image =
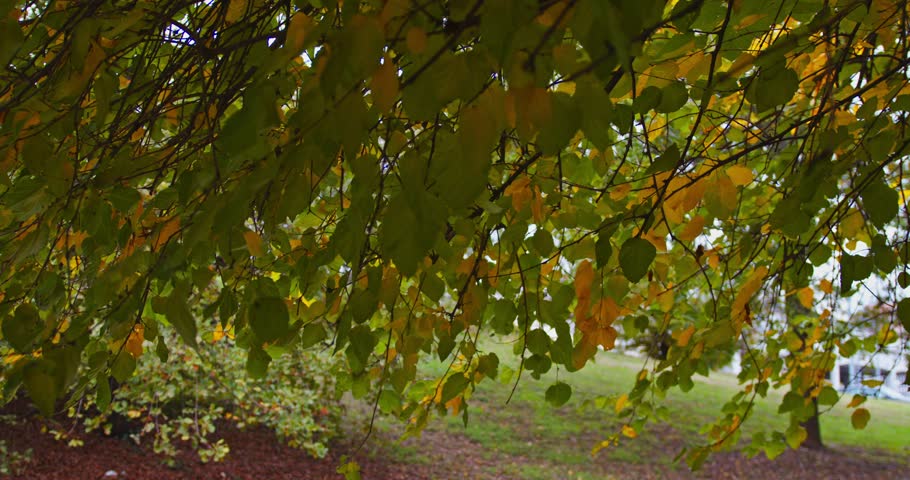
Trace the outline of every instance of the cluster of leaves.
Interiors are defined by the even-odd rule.
[[[137,364],[135,374],[111,392],[99,385],[97,396],[86,396],[68,411],[70,417],[84,424],[86,431],[101,430],[106,434],[128,436],[137,442],[150,441],[155,452],[166,456],[166,460],[172,462],[181,445],[190,445],[204,462],[223,459],[230,447],[217,433],[218,423],[232,422],[239,428],[261,425],[271,429],[286,443],[321,458],[328,453],[328,442],[336,433],[341,407],[335,396],[334,372],[338,365],[329,356],[316,352],[295,352],[284,355],[277,349],[266,354],[275,356],[275,361],[268,373],[261,378],[251,379],[244,369],[245,355],[227,339],[192,350],[175,343],[169,354],[177,358],[160,358],[156,355],[146,355]]]
[[[648,331],[673,339],[616,408],[629,420],[620,432],[632,437],[652,415],[657,397],[670,388],[691,389],[693,375],[708,373],[711,352],[744,349],[743,392],[724,407],[723,416],[688,458],[694,467],[712,450],[733,444],[755,398],[772,387],[790,389],[781,410],[791,415],[791,430],[770,437],[799,445],[808,406],[830,400],[823,380],[835,357],[907,343],[910,311],[900,298],[910,254],[905,172],[910,104],[907,2],[898,0],[776,0],[772,2],[701,0],[363,0],[271,0],[86,2],[0,1],[0,256],[0,330],[8,355],[3,371],[4,399],[22,386],[47,413],[60,398],[78,399],[89,387],[104,390],[108,376],[129,377],[140,334],[167,352],[169,329],[193,349],[214,328],[235,329],[250,374],[264,376],[274,348],[305,348],[327,341],[348,360],[340,385],[359,395],[373,390],[382,409],[410,419],[411,432],[420,430],[434,412],[463,412],[475,384],[497,373],[498,357],[478,350],[481,333],[518,334],[521,369],[536,377],[554,367],[574,372],[622,336]],[[886,319],[875,323],[851,322],[839,299],[874,291]],[[443,378],[419,379],[417,361],[428,354],[451,362]],[[547,396],[557,405],[572,393],[569,384],[556,384]],[[798,316],[785,306],[793,298],[807,311]]]

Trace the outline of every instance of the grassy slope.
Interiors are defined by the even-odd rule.
[[[513,387],[512,383],[484,381],[470,400],[470,423],[465,429],[460,415],[431,423],[430,430],[464,434],[482,447],[482,455],[491,458],[506,458],[501,464],[501,472],[525,478],[552,478],[554,468],[570,474],[574,478],[601,478],[602,474],[592,466],[590,451],[596,443],[617,431],[621,424],[613,410],[612,400],[601,410],[594,406],[596,397],[614,398],[627,391],[644,360],[612,353],[598,355],[598,361],[575,373],[559,372],[559,379],[572,386],[573,394],[569,402],[558,409],[551,408],[544,400],[544,391],[558,378],[555,369],[536,381],[526,373],[521,379],[509,404],[505,403]],[[680,468],[672,459],[683,445],[698,443],[699,429],[719,415],[721,406],[739,390],[736,377],[714,372],[709,378],[698,377],[696,387],[688,393],[673,391],[661,403],[669,408],[670,423],[649,425],[648,429],[635,440],[625,439],[617,446],[610,447],[599,454],[612,461],[631,465],[643,464],[666,471]],[[871,456],[910,456],[910,405],[870,398],[864,405],[873,415],[865,430],[857,431],[852,428],[846,399],[822,416],[822,436],[828,445],[863,449]],[[772,391],[767,398],[757,400],[751,419],[744,425],[743,439],[758,431],[783,431],[787,425],[787,417],[775,414],[783,392]],[[427,461],[418,446],[398,448],[401,459],[411,462]],[[509,363],[511,346],[504,344],[488,344],[487,349],[496,352],[506,365],[517,369],[517,364]],[[426,374],[440,374],[446,367],[436,361],[425,364]],[[382,420],[379,425],[381,429],[389,429],[396,420]]]

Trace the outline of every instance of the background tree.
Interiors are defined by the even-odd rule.
[[[163,330],[172,329],[192,348],[204,332],[233,327],[252,376],[265,374],[270,348],[327,344],[346,357],[348,368],[338,383],[358,396],[370,392],[418,431],[434,413],[463,413],[475,384],[496,375],[498,358],[477,346],[482,332],[519,335],[522,371],[580,370],[601,349],[612,349],[625,319],[641,316],[673,340],[664,358],[650,363],[620,407],[628,420],[622,431],[638,431],[651,415],[649,390],[690,389],[694,373],[707,373],[706,353],[747,342],[742,394],[732,399],[704,443],[687,457],[696,467],[712,449],[733,444],[755,398],[772,388],[791,388],[780,409],[791,414],[791,429],[752,441],[769,455],[806,437],[800,422],[810,404],[837,401],[821,382],[834,351],[851,340],[825,306],[858,290],[870,276],[907,285],[908,238],[906,198],[908,15],[907,1],[781,0],[771,2],[569,0],[228,1],[3,1],[0,43],[0,327],[4,351],[3,399],[21,387],[48,414],[58,399],[77,397],[107,384],[107,375],[129,377],[145,340],[166,352]],[[792,296],[820,314],[805,343],[794,344],[791,328],[775,328],[757,345],[748,341],[756,295]],[[871,343],[907,342],[910,310],[898,309]],[[425,354],[451,361],[444,378],[421,381],[415,370]],[[552,386],[554,404],[569,398],[569,385]],[[859,408],[853,423],[862,428],[869,413]]]

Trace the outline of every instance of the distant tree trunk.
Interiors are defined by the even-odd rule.
[[[812,398],[813,416],[812,416],[800,425],[807,431],[807,437],[801,446],[808,449],[819,450],[824,448],[822,440],[818,410],[818,403],[817,398]]]

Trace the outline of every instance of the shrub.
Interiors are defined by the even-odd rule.
[[[233,340],[226,338],[219,341],[200,345],[196,351],[175,340],[171,345],[169,355],[146,354],[140,357],[135,373],[127,382],[113,386],[112,402],[105,411],[99,412],[93,398],[87,397],[69,409],[69,415],[82,421],[88,431],[101,430],[110,435],[127,436],[138,443],[151,442],[154,452],[165,455],[172,464],[180,443],[189,444],[204,462],[223,459],[230,447],[218,434],[218,426],[230,421],[242,428],[258,424],[270,428],[286,443],[318,457],[326,456],[328,442],[336,431],[341,405],[335,400],[333,371],[334,359],[329,353],[311,351],[286,353],[279,349],[267,350],[273,357],[267,374],[261,379],[250,378],[244,366],[246,359],[243,350],[234,347]]]

